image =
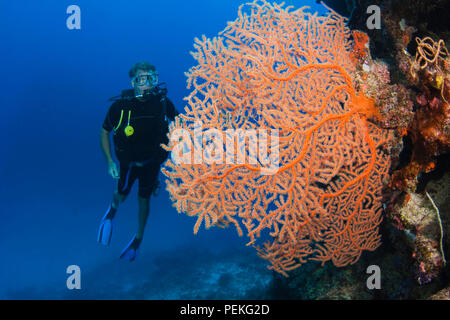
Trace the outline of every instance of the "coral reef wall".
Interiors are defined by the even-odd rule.
[[[450,255],[449,234],[450,213],[449,208],[449,138],[450,58],[448,52],[450,38],[449,1],[395,0],[357,0],[348,16],[355,43],[355,57],[362,62],[362,68],[356,71],[356,84],[366,95],[374,100],[381,114],[378,126],[393,129],[393,137],[390,142],[391,165],[389,183],[384,190],[385,219],[382,225],[383,246],[373,255],[364,255],[358,264],[375,263],[390,272],[383,273],[386,286],[371,297],[380,298],[426,298],[440,289],[448,287],[432,298],[449,299],[448,292],[450,270],[446,258]],[[368,29],[366,8],[376,4],[381,10],[381,27],[377,29]],[[340,297],[347,296],[359,298],[364,296],[350,289],[346,293],[342,292]],[[324,0],[332,7],[337,6],[336,2]],[[343,280],[339,286],[350,288]],[[335,297],[332,290],[325,297]]]

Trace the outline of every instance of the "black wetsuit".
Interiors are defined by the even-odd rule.
[[[161,143],[168,144],[168,119],[173,120],[178,113],[173,104],[168,98],[160,94],[156,94],[148,97],[144,102],[134,98],[130,100],[122,99],[115,102],[111,105],[103,123],[103,127],[107,132],[114,131],[113,141],[115,153],[120,163],[120,178],[118,184],[118,193],[125,195],[129,193],[135,180],[139,178],[139,189],[138,193],[140,197],[148,198],[157,186],[160,165],[167,159],[168,152],[160,147]],[[132,127],[134,131],[129,137],[125,133],[125,129],[128,125]]]

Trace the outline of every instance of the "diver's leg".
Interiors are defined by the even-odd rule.
[[[139,220],[138,231],[136,235],[136,239],[142,239],[150,208],[150,199],[151,195],[155,188],[158,175],[159,171],[159,165],[151,163],[139,168],[139,189],[138,193],[139,209]]]
[[[135,180],[137,179],[137,175],[136,168],[127,164],[120,163],[120,177],[117,184],[117,188],[113,194],[113,199],[111,205],[116,210],[121,202],[122,203],[127,197]]]
[[[112,220],[114,219],[119,203],[125,200],[126,194],[122,195],[116,190],[113,194],[113,199],[101,221],[97,237],[97,241],[105,245],[109,246],[111,240],[113,228]]]
[[[148,168],[138,167],[136,171],[139,178],[138,205],[139,205],[138,220],[138,229],[136,233],[130,242],[121,253],[120,258],[132,261],[136,258],[137,252],[141,243],[143,236],[145,227],[149,213],[150,206],[150,202],[151,186],[149,183]]]
[[[113,208],[117,209],[120,203],[122,203],[127,198],[127,194],[121,194],[116,190],[113,195],[113,199],[112,204],[111,204]]]
[[[150,203],[150,197],[145,197],[138,196],[139,209],[138,224],[138,230],[136,234],[136,238],[138,239],[142,239],[143,237],[145,226],[149,215]]]

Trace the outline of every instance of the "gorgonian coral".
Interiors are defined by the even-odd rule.
[[[172,159],[168,160],[162,172],[167,176],[167,189],[178,211],[198,218],[194,228],[195,234],[203,221],[206,227],[233,224],[241,236],[243,228],[261,257],[271,262],[270,268],[284,274],[310,260],[325,262],[331,259],[337,267],[357,262],[363,250],[373,250],[381,244],[378,229],[381,219],[381,194],[382,181],[389,167],[389,156],[383,151],[383,145],[389,138],[388,131],[376,127],[368,119],[379,116],[373,100],[355,90],[353,75],[355,69],[349,30],[343,17],[331,11],[324,16],[308,13],[306,7],[295,10],[262,1],[256,1],[240,7],[238,18],[214,39],[196,39],[194,57],[199,64],[187,72],[189,93],[185,110],[170,127],[170,142],[166,149],[172,151]],[[250,158],[252,151],[258,151],[259,158],[241,162],[235,159]],[[262,245],[257,241],[265,236],[269,239]],[[188,161],[178,161],[181,152]],[[219,142],[233,141],[225,147]],[[272,170],[275,161],[277,170]]]

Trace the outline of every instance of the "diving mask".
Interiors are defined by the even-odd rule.
[[[153,87],[157,85],[158,81],[158,76],[157,72],[151,72],[148,74],[143,74],[139,75],[134,78],[135,83],[139,86],[146,86]]]

